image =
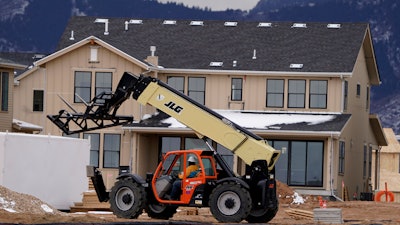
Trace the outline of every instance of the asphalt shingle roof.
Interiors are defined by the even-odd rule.
[[[143,19],[141,24],[129,24],[128,30],[125,32],[125,21],[129,21],[129,18],[109,18],[108,35],[104,35],[105,23],[94,23],[96,17],[73,17],[69,22],[59,42],[58,51],[66,47],[90,36],[95,36],[139,60],[144,60],[150,53],[150,46],[156,46],[155,55],[159,57],[159,65],[165,68],[182,69],[238,70],[259,71],[329,72],[352,72],[358,54],[368,27],[368,23],[341,23],[339,28],[327,28],[327,23],[306,23],[306,28],[292,28],[293,22],[272,22],[270,27],[258,27],[259,22],[246,22],[238,21],[236,26],[224,26],[224,21],[206,21],[200,26],[190,26],[190,20],[177,20],[175,25],[164,25],[161,19]],[[302,69],[289,69],[290,64],[304,64]],[[223,62],[222,67],[211,67],[209,62]],[[74,34],[74,40],[70,40],[72,30]],[[256,59],[252,59],[255,51]],[[234,68],[233,61],[237,62]]]

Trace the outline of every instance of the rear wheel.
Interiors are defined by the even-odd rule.
[[[112,187],[110,195],[110,207],[114,214],[119,217],[126,218],[137,218],[142,212],[146,201],[146,197],[144,187],[137,183],[129,179],[121,180],[116,182],[116,184]]]
[[[235,222],[239,222],[246,218],[249,214],[251,209],[252,204],[250,194],[247,189],[238,184],[234,182],[225,182],[215,187],[211,194],[209,202],[210,210],[214,217],[220,222],[228,223]]]
[[[278,207],[279,209],[278,205],[276,208],[272,209],[257,209],[251,210],[250,214],[249,215],[246,219],[249,223],[266,223],[273,219],[278,211]]]
[[[162,203],[150,203],[148,204],[147,204],[145,209],[149,217],[156,219],[166,219],[164,220],[171,218],[175,214],[178,207],[177,206],[161,204]]]

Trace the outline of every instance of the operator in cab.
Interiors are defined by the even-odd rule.
[[[186,178],[190,178],[195,177],[198,172],[199,167],[196,163],[196,160],[194,156],[189,156],[188,161],[188,165],[185,170],[186,176]],[[170,196],[172,200],[178,200],[181,193],[181,187],[183,175],[183,170],[178,176],[179,179],[175,180],[173,184]]]

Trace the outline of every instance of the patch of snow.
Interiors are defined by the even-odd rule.
[[[12,213],[16,213],[17,212],[13,209],[9,208],[2,208],[5,210]]]
[[[305,123],[309,125],[314,125],[330,121],[335,119],[335,115],[322,114],[316,115],[312,114],[294,113],[282,113],[278,114],[274,113],[243,113],[239,111],[225,110],[214,110],[219,114],[237,124],[240,126],[248,128],[261,129],[265,129],[270,127],[274,129],[278,129],[281,127],[273,125],[284,124],[288,124]],[[180,123],[174,118],[170,117],[162,121],[164,123],[172,124],[168,127],[175,128],[182,128],[187,127]]]
[[[45,212],[52,213],[54,212],[53,209],[51,209],[48,205],[44,204],[42,204],[41,207]]]
[[[303,203],[305,202],[303,197],[301,196],[296,192],[294,192],[293,199],[292,205],[293,204],[299,204],[297,205],[301,204],[305,204]]]

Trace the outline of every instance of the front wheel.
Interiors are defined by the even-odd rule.
[[[136,218],[142,213],[146,200],[146,197],[144,187],[130,179],[123,179],[125,180],[120,180],[116,182],[116,184],[112,188],[110,194],[110,207],[114,214],[119,217],[123,218],[127,218],[131,219]]]
[[[250,194],[247,189],[238,184],[234,182],[225,182],[215,187],[211,194],[209,202],[210,210],[213,215],[219,222],[230,223],[234,223],[239,222],[246,218],[249,214],[251,209],[252,203],[251,199]]]
[[[246,219],[249,223],[266,223],[273,219],[277,213],[279,208],[278,205],[276,208],[270,209],[264,209],[266,208],[252,210]]]

